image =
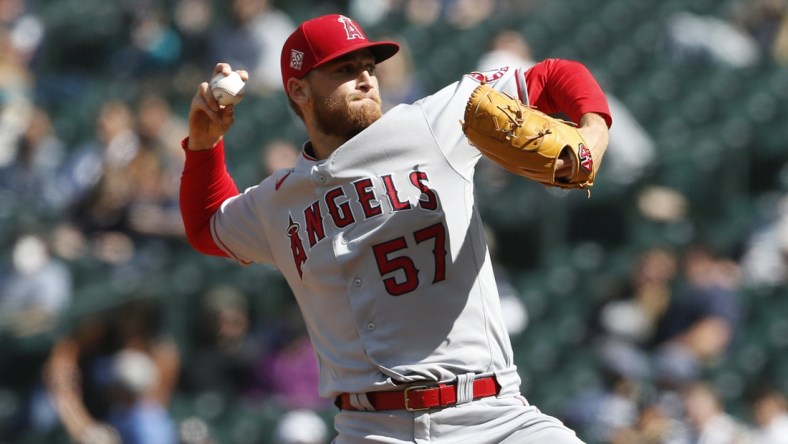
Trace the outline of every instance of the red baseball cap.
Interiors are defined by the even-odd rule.
[[[302,23],[288,38],[283,47],[281,55],[281,67],[283,83],[286,91],[289,78],[301,79],[311,70],[339,57],[354,51],[367,48],[374,54],[376,64],[382,62],[398,52],[399,44],[389,41],[372,42],[367,39],[360,26],[353,20],[343,15],[333,14],[311,19]]]

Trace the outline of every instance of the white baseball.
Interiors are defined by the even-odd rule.
[[[243,99],[245,92],[245,83],[238,73],[234,71],[227,75],[221,73],[217,74],[210,82],[210,87],[214,97],[220,105],[231,105],[236,104]]]

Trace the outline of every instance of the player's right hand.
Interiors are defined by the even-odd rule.
[[[208,81],[200,83],[192,100],[189,115],[189,136],[188,149],[195,151],[206,150],[210,149],[218,143],[234,122],[234,106],[220,106],[212,95]],[[219,73],[229,74],[233,69],[228,63],[217,63],[210,78]],[[243,81],[248,81],[248,73],[244,70],[237,70]]]

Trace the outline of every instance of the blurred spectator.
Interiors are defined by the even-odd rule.
[[[90,391],[85,392],[84,388],[90,388],[94,381],[86,376],[80,369],[78,363],[81,353],[85,353],[84,344],[79,345],[72,341],[59,341],[53,348],[52,353],[44,369],[44,381],[46,385],[48,395],[51,399],[51,405],[57,414],[59,420],[71,439],[78,443],[86,443],[103,442],[109,444],[121,443],[116,431],[96,419],[95,408],[89,402]],[[36,428],[42,428],[41,424],[36,424]],[[91,342],[98,338],[90,337]]]
[[[139,152],[140,140],[135,130],[134,117],[130,107],[121,101],[111,100],[102,104],[95,121],[94,137],[73,150],[65,166],[63,181],[63,186],[68,193],[78,224],[86,231],[116,227],[120,222],[122,210],[132,190],[126,186],[126,169]]]
[[[51,256],[47,240],[37,233],[25,233],[18,237],[13,246],[9,268],[0,273],[0,331],[6,331],[18,337],[24,337],[49,331],[58,325],[60,317],[69,306],[72,298],[73,284],[71,270],[61,261]]]
[[[260,360],[257,366],[256,378],[266,390],[269,397],[279,405],[287,409],[304,409],[315,410],[325,408],[331,405],[329,400],[320,397],[318,393],[318,382],[319,378],[317,358],[308,336],[301,315],[296,306],[290,306],[281,314],[281,320],[270,335],[272,339],[268,352]]]
[[[275,441],[279,444],[326,444],[328,441],[328,429],[324,421],[314,411],[303,409],[299,409],[286,412],[277,423],[274,435]]]
[[[207,49],[211,46],[214,28],[219,25],[218,8],[214,7],[212,0],[175,0],[172,4],[172,19],[174,28],[181,37],[181,57],[178,63],[174,65],[173,72],[169,73],[171,79],[169,83],[170,93],[178,97],[187,98],[191,97],[194,92],[190,85],[198,83],[204,79],[206,72],[210,72],[216,61]]]
[[[112,389],[113,402],[108,417],[108,423],[118,431],[123,443],[135,444],[176,443],[176,435],[173,421],[159,399],[145,396],[154,390],[160,376],[156,364],[148,354],[131,349],[126,349],[120,351],[113,356],[112,368],[115,377]]]
[[[181,167],[185,159],[180,143],[182,139],[181,134],[189,129],[185,118],[174,112],[170,103],[164,94],[157,89],[152,89],[141,94],[137,100],[136,115],[136,128],[142,144],[151,146],[161,158],[164,165],[171,171]]]
[[[12,193],[19,204],[29,211],[44,215],[57,214],[64,206],[64,196],[57,183],[57,172],[66,155],[64,143],[55,132],[51,119],[46,110],[42,108],[36,108],[29,121],[27,127],[18,140],[16,152],[13,161],[5,167],[0,169],[0,189],[5,189]]]
[[[681,11],[670,17],[667,23],[667,32],[670,45],[668,49],[671,56],[677,61],[708,61],[732,68],[742,68],[754,65],[760,61],[761,55],[757,43],[750,34],[743,32],[730,22],[721,18],[709,15],[700,15],[685,11]]]
[[[45,31],[45,26],[39,16],[30,9],[24,0],[0,0],[0,27],[8,30],[10,39],[10,49],[24,64],[29,65],[36,56],[43,42]]]
[[[83,317],[68,335],[59,339],[52,348],[45,370],[45,384],[52,401],[63,421],[71,420],[66,416],[76,411],[77,419],[88,417],[94,422],[109,422],[114,409],[127,404],[129,393],[118,393],[116,384],[118,375],[113,364],[120,351],[133,351],[144,354],[152,362],[155,372],[146,370],[148,375],[155,374],[155,384],[151,381],[139,386],[136,400],[142,399],[166,409],[174,390],[180,370],[180,354],[178,345],[163,331],[161,306],[154,300],[140,299],[121,304],[108,310],[94,312]],[[84,421],[75,421],[75,425],[84,424]]]
[[[692,442],[699,444],[756,444],[752,432],[744,424],[725,412],[723,404],[719,396],[712,387],[702,382],[695,382],[686,387],[682,392],[687,420],[693,430],[694,438]]]
[[[71,306],[74,288],[71,270],[59,260],[51,256],[47,241],[40,233],[25,232],[16,238],[11,250],[9,260],[2,262],[9,264],[0,271],[0,364],[0,397],[5,396],[6,410],[0,414],[0,442],[9,436],[3,432],[13,435],[39,420],[37,401],[41,399],[40,390],[39,370],[46,359],[51,342],[65,322],[68,310]],[[11,397],[6,390],[14,392],[19,398]]]
[[[744,2],[737,2],[732,5],[732,21],[752,36],[757,43],[762,54],[767,57],[771,57],[779,63],[783,64],[788,61],[788,45],[788,14],[788,6],[783,0],[751,0]]]
[[[622,366],[620,359],[607,359],[603,357],[601,370],[602,382],[598,387],[589,387],[584,391],[568,399],[561,415],[562,420],[572,429],[593,442],[615,442],[617,436],[622,436],[624,430],[634,430],[638,422],[640,401],[643,394],[643,375],[631,371],[626,366]],[[633,439],[622,443],[646,442]]]
[[[162,156],[170,169],[180,169],[185,158],[180,145],[184,131],[188,131],[188,125],[184,118],[174,112],[171,105],[160,92],[154,90],[141,94],[138,99],[136,112],[137,130],[142,143],[154,146],[156,151]]]
[[[172,185],[174,178],[159,154],[146,144],[129,166],[127,187],[136,192],[128,197],[128,201],[122,209],[125,213],[120,228],[129,234],[144,237],[154,236],[163,237],[180,237],[184,232],[182,220],[178,212],[178,196],[173,191]]]
[[[627,427],[619,428],[613,431],[609,440],[609,444],[630,444],[634,443],[653,444],[697,444],[691,440],[690,431],[682,418],[676,418],[681,414],[681,410],[677,412],[673,409],[667,409],[658,402],[646,402],[640,408],[634,427]]]
[[[740,263],[741,263],[743,284],[748,287],[760,288],[780,286],[788,282],[788,197],[781,197],[775,204],[770,206],[771,213],[768,220],[760,225],[748,236],[743,240],[744,250]]]
[[[686,219],[688,214],[689,204],[687,197],[681,193],[671,188],[658,185],[647,185],[639,191],[637,199],[637,205],[639,212],[645,219],[659,223],[676,223]]]
[[[146,392],[146,396],[156,400],[165,407],[169,405],[170,399],[176,387],[181,366],[179,346],[169,334],[164,319],[164,312],[160,302],[152,299],[141,299],[120,307],[119,314],[119,319],[114,322],[119,332],[120,343],[123,347],[144,352],[152,359],[157,369],[158,375],[157,384],[153,386]]]
[[[497,0],[406,0],[402,1],[382,0],[377,0],[373,2],[354,1],[350,2],[351,15],[359,14],[359,20],[363,23],[376,24],[381,22],[387,15],[419,27],[428,27],[436,23],[441,22],[458,29],[468,29],[478,25],[490,17],[496,12]],[[365,7],[367,3],[372,3],[371,11]]]
[[[349,0],[348,5],[349,14],[348,15],[352,17],[365,28],[371,28],[384,21],[393,11],[399,2],[395,0]]]
[[[613,183],[623,186],[633,184],[642,177],[657,158],[657,148],[656,143],[652,137],[631,112],[626,105],[610,92],[606,92],[611,114],[615,120],[615,124],[610,128],[610,141],[608,154],[605,158],[606,177]]]
[[[782,19],[772,47],[771,54],[775,62],[782,66],[788,65],[788,14],[786,11],[787,7],[783,6]]]
[[[613,298],[602,305],[597,320],[603,337],[612,338],[640,349],[647,347],[653,339],[659,320],[663,317],[672,297],[672,288],[678,272],[678,259],[673,251],[665,247],[657,246],[640,252],[633,265],[630,278],[623,289],[616,293]]]
[[[527,328],[529,321],[529,317],[527,308],[523,302],[522,297],[519,291],[512,282],[512,271],[499,261],[498,237],[496,233],[489,225],[485,224],[484,227],[490,257],[493,265],[496,287],[498,288],[500,304],[507,331],[510,337],[515,338],[523,333]]]
[[[121,349],[111,357],[109,381],[107,386],[109,410],[105,422],[96,419],[86,408],[79,396],[79,388],[74,385],[74,381],[56,380],[66,375],[50,376],[50,386],[58,414],[68,434],[75,442],[90,444],[177,444],[177,436],[174,423],[166,409],[158,400],[147,396],[155,387],[158,382],[158,369],[148,354],[132,349]],[[59,372],[64,372],[64,366],[53,363]],[[77,377],[71,373],[70,378]]]
[[[755,421],[756,429],[756,443],[761,444],[788,444],[788,402],[785,395],[781,391],[774,389],[764,389],[757,392],[752,400],[752,410]]]
[[[410,104],[424,96],[423,87],[419,81],[412,54],[408,45],[404,39],[394,38],[390,40],[397,41],[400,45],[400,51],[385,62],[376,67],[376,75],[379,80],[381,100],[384,112],[402,103]]]
[[[662,382],[682,384],[697,378],[704,367],[716,364],[726,353],[740,327],[742,316],[739,289],[739,269],[736,263],[728,259],[718,257],[705,246],[695,245],[686,250],[683,257],[683,288],[671,299],[670,304],[661,318],[654,336],[656,369]]]
[[[601,306],[597,318],[602,340],[602,353],[609,353],[622,359],[621,365],[653,365],[654,374],[662,388],[677,388],[697,379],[705,367],[715,365],[725,355],[739,328],[742,316],[739,298],[739,273],[737,264],[729,259],[716,257],[706,246],[696,245],[686,249],[682,256],[683,273],[679,273],[679,260],[672,251],[662,248],[653,248],[642,253],[634,268],[628,289],[620,293],[620,297],[608,301]]]
[[[144,96],[139,103],[139,120],[135,119],[132,109],[121,101],[109,100],[102,105],[96,120],[95,136],[72,153],[64,169],[62,183],[70,199],[69,220],[84,237],[83,243],[87,244],[92,255],[101,261],[113,265],[130,263],[146,240],[156,237],[178,237],[184,232],[179,214],[177,190],[180,174],[175,172],[183,161],[178,143],[173,147],[166,144],[174,143],[171,131],[178,133],[182,121],[172,113],[167,104],[153,96]]]
[[[181,420],[179,427],[179,444],[220,444],[213,438],[209,424],[204,419],[197,416],[191,416]]]
[[[534,65],[535,63],[530,46],[520,32],[510,29],[505,29],[495,34],[489,45],[489,48],[480,56],[476,66],[477,71],[484,71],[496,69],[505,66],[517,66],[527,69]]]
[[[180,174],[185,159],[180,143],[180,135],[187,131],[184,119],[173,113],[168,103],[160,96],[150,92],[139,99],[137,110],[137,131],[140,138],[140,150],[128,167],[129,187],[135,190],[128,203],[128,228],[135,234],[146,236],[179,237],[183,234],[183,225],[178,206]]]
[[[611,291],[611,297],[602,304],[594,316],[597,353],[600,359],[604,384],[576,398],[568,411],[570,420],[580,423],[593,437],[615,444],[642,442],[665,444],[672,443],[688,443],[675,437],[687,435],[677,427],[680,418],[672,416],[676,406],[664,403],[671,398],[644,392],[653,385],[655,376],[652,361],[652,346],[659,324],[674,296],[674,287],[678,278],[679,264],[677,253],[667,247],[658,245],[650,247],[638,253],[632,264],[629,277],[620,289]],[[594,402],[599,408],[586,411],[582,407],[585,402]]]
[[[357,11],[363,23],[378,24],[386,15],[395,17],[406,23],[425,28],[440,22],[447,24],[457,29],[469,29],[475,27],[489,18],[495,13],[498,0],[412,0],[396,1],[376,0],[372,6],[372,11],[364,7],[369,2],[351,1],[350,7],[352,12]]]
[[[14,161],[17,154],[17,146],[19,138],[27,128],[34,109],[32,101],[33,96],[34,80],[33,74],[29,69],[23,55],[15,45],[13,32],[8,28],[0,26],[0,167],[3,167]],[[3,9],[4,6],[12,9],[22,3],[16,0],[0,0],[0,18],[9,11]]]
[[[293,167],[300,153],[299,148],[291,142],[280,139],[276,139],[267,143],[260,152],[260,161],[263,177],[266,177],[280,169],[284,169]]]
[[[758,43],[764,54],[768,54],[770,51],[774,42],[784,15],[785,4],[780,0],[751,0],[744,2],[738,2],[733,5],[732,17],[734,22],[751,34]]]
[[[479,25],[490,17],[495,11],[497,0],[450,0],[446,6],[446,22],[451,25],[459,29],[469,29]]]
[[[205,49],[208,45],[210,40],[210,28],[215,18],[213,8],[210,0],[177,0],[173,9],[173,19],[175,27],[183,37],[183,62],[188,64],[195,63],[201,68],[203,67],[205,53]]]
[[[55,406],[59,396],[77,398],[68,399],[69,403],[79,402],[90,416],[104,420],[108,412],[107,400],[103,392],[103,383],[107,378],[105,369],[108,358],[116,349],[111,338],[110,323],[112,319],[105,313],[96,313],[83,318],[68,336],[61,337],[53,346],[44,369],[44,382],[50,398]]]
[[[180,60],[182,46],[181,39],[171,23],[168,12],[160,2],[151,0],[124,3],[129,23],[129,40],[126,45],[115,51],[111,65],[114,72],[118,75],[125,77],[136,77],[161,71],[172,67]]]
[[[267,0],[231,0],[231,22],[217,30],[210,41],[211,60],[227,62],[236,69],[246,69],[249,73],[248,90],[255,93],[264,94],[282,89],[280,66],[281,50],[287,37],[295,30],[295,25],[291,18],[275,7]]]
[[[436,23],[442,18],[443,10],[443,0],[405,0],[401,4],[401,13],[406,23],[426,28]]]
[[[246,395],[253,390],[256,363],[262,352],[262,347],[249,332],[251,322],[248,303],[243,295],[235,287],[219,286],[208,291],[203,299],[199,314],[194,323],[196,334],[193,342],[195,346],[189,357],[189,364],[183,368],[183,388],[190,393],[216,395],[229,399],[236,399]]]

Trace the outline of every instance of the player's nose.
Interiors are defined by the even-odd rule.
[[[368,92],[374,88],[373,77],[368,70],[363,70],[359,75],[357,82],[357,88],[364,92]]]

